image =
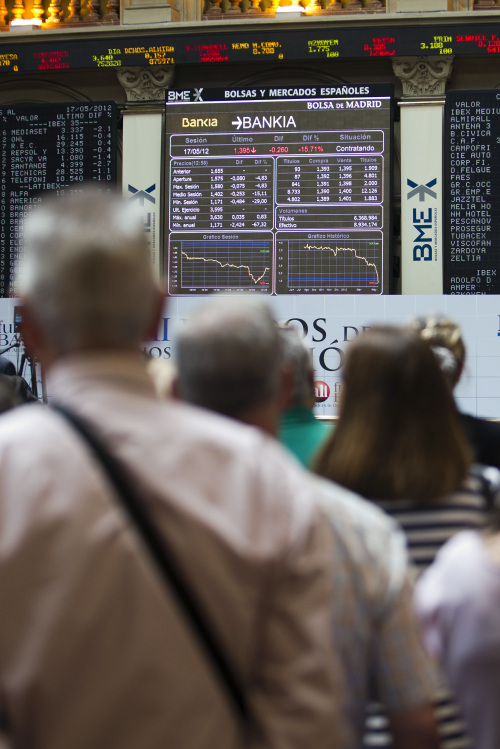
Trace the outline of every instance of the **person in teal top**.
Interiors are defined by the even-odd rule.
[[[287,405],[280,418],[278,430],[278,438],[282,444],[290,450],[306,468],[311,468],[318,450],[330,434],[334,426],[315,417],[312,410],[315,403],[314,375],[311,352],[294,328],[282,328],[284,366],[288,371],[290,382],[290,394]]]

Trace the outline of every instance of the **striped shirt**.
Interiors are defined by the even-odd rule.
[[[443,544],[456,533],[462,530],[480,528],[485,524],[488,511],[488,503],[484,494],[483,485],[479,477],[470,475],[459,492],[434,502],[426,504],[418,503],[413,500],[395,500],[376,503],[401,524],[406,534],[410,558],[419,574],[433,562],[436,554]]]
[[[414,500],[394,500],[376,503],[399,523],[406,533],[410,559],[418,575],[432,563],[437,552],[446,541],[459,531],[480,528],[485,525],[491,500],[485,491],[487,472],[475,467],[460,490],[454,494],[426,504],[418,503]],[[464,749],[472,746],[466,736],[464,723],[455,704],[450,700],[448,691],[444,688],[438,692],[436,703],[436,712],[440,728],[442,749]],[[392,745],[387,729],[387,721],[379,711],[379,706],[373,706],[370,711],[374,717],[368,719],[369,730],[365,740],[365,747],[386,747]],[[494,484],[498,477],[496,473],[490,475]],[[492,493],[496,490],[493,485]]]

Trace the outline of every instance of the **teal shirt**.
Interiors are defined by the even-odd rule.
[[[296,406],[284,412],[281,418],[278,431],[278,440],[293,453],[306,468],[310,468],[318,450],[331,433],[333,429],[333,425],[317,419],[309,408]]]

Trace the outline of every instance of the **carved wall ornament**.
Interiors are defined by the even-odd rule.
[[[174,76],[174,66],[167,67],[157,67],[153,68],[139,67],[122,68],[117,71],[118,81],[125,90],[128,102],[164,101],[165,97],[165,89],[169,88]]]
[[[446,83],[450,77],[454,58],[450,55],[444,59],[429,57],[396,58],[392,61],[393,71],[402,83],[404,97],[418,97],[441,96],[445,94]]]

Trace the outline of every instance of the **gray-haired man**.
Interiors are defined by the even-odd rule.
[[[153,334],[163,299],[153,277],[143,228],[130,203],[91,191],[64,201],[48,201],[24,226],[24,253],[16,274],[16,288],[24,303],[23,332],[26,347],[36,352],[46,372],[49,397],[83,417],[126,468],[132,484],[185,577],[249,700],[249,719],[242,726],[177,601],[165,585],[91,452],[64,418],[49,408],[28,406],[2,418],[0,428],[0,717],[14,746],[40,749],[207,749],[340,747],[342,690],[338,684],[338,667],[329,636],[331,600],[331,538],[304,475],[257,433],[202,410],[158,399],[140,354],[140,343]]]

